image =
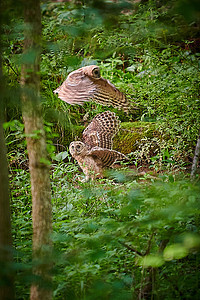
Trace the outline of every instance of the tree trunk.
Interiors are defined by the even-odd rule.
[[[9,184],[8,173],[6,152],[6,148],[3,129],[3,124],[4,98],[4,90],[5,86],[3,78],[2,67],[1,35],[2,29],[2,22],[4,10],[3,4],[4,3],[0,2],[0,92],[1,90],[0,97],[0,300],[14,300],[14,274],[12,266],[12,258],[13,260],[12,251],[12,246],[11,223],[10,213],[9,192]]]
[[[194,179],[195,175],[197,170],[198,164],[200,153],[200,132],[199,130],[199,135],[198,137],[196,146],[195,150],[194,159],[193,157],[193,162],[191,170],[191,179]]]
[[[0,300],[13,300],[14,298],[13,270],[12,267],[12,247],[11,226],[9,196],[8,172],[7,165],[6,150],[2,124],[3,120],[2,105],[0,105],[0,165],[0,267]],[[2,99],[0,99],[0,103],[2,104]],[[2,96],[2,89],[1,94]]]
[[[52,229],[51,193],[50,179],[49,174],[49,167],[47,161],[47,154],[45,137],[42,114],[39,96],[40,96],[40,88],[39,65],[41,42],[41,21],[40,0],[27,0],[24,2],[25,8],[24,12],[25,26],[24,55],[24,63],[22,66],[21,80],[22,90],[22,108],[29,160],[29,167],[31,178],[32,206],[33,236],[33,272],[36,276],[36,280],[31,287],[31,300],[49,300],[53,297],[50,285],[51,281],[51,243],[50,236]]]

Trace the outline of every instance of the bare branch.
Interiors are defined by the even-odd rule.
[[[125,243],[120,241],[118,241],[118,242],[129,250],[136,253],[136,254],[140,256],[144,256],[144,254],[143,254],[139,251],[134,248],[133,248]]]
[[[148,242],[147,251],[146,249],[145,253],[143,253],[130,246],[123,242],[119,241],[118,242],[129,250],[136,253],[138,255],[143,257],[144,256],[148,255],[149,253],[150,252],[152,239],[155,233],[153,232],[150,237],[149,241]]]
[[[153,237],[155,233],[156,232],[153,232],[150,237],[150,238],[148,242],[147,250],[145,251],[144,256],[148,255],[151,249],[151,245]]]
[[[192,165],[191,172],[191,180],[193,180],[195,176],[197,169],[199,159],[200,151],[200,132],[199,130],[199,135],[197,140],[196,149],[195,147],[195,152]]]

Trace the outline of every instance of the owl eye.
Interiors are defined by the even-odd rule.
[[[81,147],[82,146],[78,145],[75,147],[79,150]]]
[[[95,69],[93,72],[94,77],[99,78],[100,77],[100,73],[99,69]]]

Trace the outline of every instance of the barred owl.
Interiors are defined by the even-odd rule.
[[[100,76],[100,68],[94,64],[89,66],[83,67],[70,73],[67,78],[62,84],[62,85],[55,90],[54,93],[58,93],[58,97],[62,100],[72,105],[77,104],[81,105],[91,100],[100,104],[109,106],[111,105],[116,108],[121,109],[128,113],[130,107],[130,103],[124,94],[117,89],[110,81],[105,79]]]
[[[96,178],[103,178],[103,172],[104,168],[111,166],[116,160],[127,159],[125,155],[112,149],[112,140],[114,136],[119,130],[119,121],[115,113],[108,111],[103,112],[103,113],[96,115],[88,126],[83,132],[82,141],[74,141],[70,143],[69,150],[71,154],[77,161],[86,176],[85,181]]]

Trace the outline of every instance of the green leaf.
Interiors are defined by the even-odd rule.
[[[172,245],[171,245],[165,248],[164,253],[163,251],[163,256],[164,260],[168,261],[176,259],[179,259],[183,258],[188,255],[188,250],[184,245],[180,244],[174,244]]]
[[[62,152],[61,152],[57,154],[54,158],[56,161],[62,161],[69,156],[69,153],[66,151]]]
[[[146,268],[151,267],[156,267],[154,268],[162,266],[164,263],[164,259],[159,255],[146,255],[145,257],[141,258],[140,257],[139,264]]]

